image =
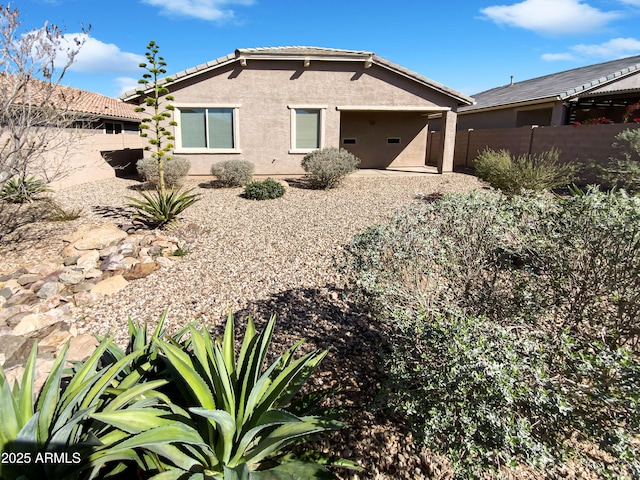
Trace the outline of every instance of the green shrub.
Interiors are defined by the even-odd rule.
[[[507,194],[516,194],[524,190],[543,191],[569,184],[575,179],[576,167],[568,164],[562,164],[558,163],[559,152],[555,149],[535,155],[523,155],[514,158],[508,151],[504,150],[495,151],[490,149],[485,149],[476,159],[474,165],[478,177]]]
[[[604,183],[607,187],[611,187],[625,190],[630,193],[636,193],[640,192],[640,129],[628,129],[621,132],[616,136],[612,146],[621,149],[624,158],[611,158],[603,165],[597,165],[593,166],[594,173],[596,174],[600,183]]]
[[[44,181],[33,176],[28,176],[24,175],[15,176],[6,181],[0,194],[0,199],[6,202],[13,203],[17,203],[21,204],[34,199],[34,197],[40,193],[50,191],[50,189]]]
[[[417,434],[433,449],[448,456],[456,464],[460,478],[478,476],[479,470],[496,470],[500,465],[517,462],[547,469],[573,456],[597,474],[625,474],[632,477],[640,471],[639,450],[632,440],[640,434],[639,397],[635,394],[640,388],[640,363],[636,353],[640,336],[637,320],[640,312],[640,247],[640,200],[620,192],[606,193],[591,190],[565,199],[542,194],[508,197],[497,192],[445,195],[437,202],[423,202],[398,213],[388,225],[375,225],[353,239],[345,248],[344,274],[354,299],[366,306],[383,321],[388,338],[387,383],[388,403],[404,413]],[[610,464],[589,455],[589,448],[604,451],[614,459]],[[575,439],[582,438],[582,448]]]
[[[285,187],[273,179],[269,178],[262,181],[257,181],[247,184],[244,190],[244,197],[253,200],[263,200],[279,198],[285,194]]]
[[[329,189],[337,187],[344,178],[355,170],[360,161],[358,158],[346,150],[331,147],[313,151],[306,155],[301,162],[302,167],[306,173],[306,181],[311,188],[324,189]]]
[[[181,157],[172,157],[172,159],[164,162],[164,179],[166,188],[173,189],[181,187],[190,169],[190,162],[187,158]],[[144,180],[150,184],[153,188],[158,189],[160,180],[157,160],[153,158],[145,158],[137,161],[137,170]]]
[[[245,186],[252,180],[255,166],[251,162],[244,160],[227,160],[212,165],[211,170],[211,175],[216,176],[219,183],[227,187],[234,187]]]
[[[135,210],[132,220],[135,222],[140,221],[150,226],[159,227],[167,226],[177,222],[179,215],[185,210],[196,202],[200,200],[200,195],[190,193],[194,190],[192,189],[181,192],[176,190],[172,190],[163,195],[160,191],[149,194],[141,192],[142,199],[127,197],[131,202],[126,206]]]

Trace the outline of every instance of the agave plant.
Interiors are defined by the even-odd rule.
[[[113,428],[91,421],[90,413],[126,408],[131,405],[136,406],[140,399],[158,398],[151,392],[156,388],[166,384],[166,380],[138,384],[136,377],[137,372],[131,375],[123,375],[123,371],[140,352],[133,352],[105,367],[99,368],[103,353],[114,343],[108,338],[102,341],[86,362],[76,363],[72,371],[66,370],[68,344],[64,346],[36,399],[33,384],[35,372],[37,345],[34,346],[28,359],[21,382],[10,387],[2,369],[0,367],[0,410],[2,414],[0,425],[0,449],[8,459],[16,460],[0,463],[0,478],[12,478],[71,479],[76,478],[89,466],[87,462],[91,452],[100,448],[99,435],[108,433]],[[119,385],[118,395],[108,391],[115,385]]]
[[[201,196],[198,194],[192,194],[193,189],[181,192],[172,190],[164,193],[158,191],[149,194],[141,191],[142,199],[127,197],[132,202],[126,206],[134,209],[133,222],[138,221],[158,227],[169,225],[177,221],[179,215],[185,210],[199,200]]]
[[[5,183],[0,194],[0,198],[6,202],[22,204],[33,199],[37,194],[49,191],[51,190],[44,181],[33,176],[27,176],[23,174],[12,177]]]
[[[92,463],[103,465],[111,458],[131,456],[136,452],[139,460],[144,454],[154,459],[154,479],[238,479],[337,478],[323,466],[327,464],[358,469],[357,465],[342,459],[333,460],[328,456],[286,453],[292,446],[304,442],[311,435],[343,427],[341,422],[313,415],[297,415],[285,409],[306,382],[327,352],[312,351],[294,360],[294,355],[302,342],[296,343],[267,367],[263,369],[276,320],[272,317],[261,334],[257,334],[253,321],[249,319],[242,345],[236,358],[234,322],[230,314],[222,339],[213,339],[206,329],[198,329],[192,323],[172,338],[164,339],[156,330],[148,350],[160,363],[153,372],[161,374],[163,364],[172,377],[164,392],[172,403],[163,408],[105,410],[91,414],[91,418],[115,428],[110,434],[101,438],[105,448],[91,456]]]

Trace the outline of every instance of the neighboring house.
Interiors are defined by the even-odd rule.
[[[143,143],[139,134],[140,114],[135,111],[135,107],[116,99],[95,93],[67,87],[58,87],[67,93],[67,97],[72,99],[69,103],[69,110],[86,115],[87,120],[68,133],[73,139],[73,148],[48,152],[49,164],[62,167],[62,175],[51,184],[55,188],[61,188],[98,180],[115,177],[119,170],[135,173],[135,164],[143,155]]]
[[[541,126],[558,126],[575,124],[604,123],[633,123],[633,118],[640,118],[640,56],[635,56],[574,69],[528,80],[513,83],[473,95],[476,104],[459,109],[458,129],[489,129],[519,127],[534,125]]]
[[[25,81],[23,77],[0,73],[0,102],[4,108],[0,133],[0,150],[7,162],[2,165],[10,170],[5,173],[12,175],[18,173],[11,170],[26,168],[28,174],[43,178],[55,189],[113,177],[117,174],[114,168],[132,168],[135,173],[135,162],[143,156],[142,141],[139,135],[140,116],[132,105],[110,97],[61,85],[53,85],[42,80],[32,79]],[[21,158],[30,150],[26,162]]]
[[[312,47],[275,47],[244,49],[171,76],[174,82],[166,84],[175,100],[170,103],[175,106],[175,154],[190,158],[192,175],[208,175],[212,164],[223,160],[242,159],[254,162],[257,174],[303,174],[300,163],[306,153],[325,147],[343,147],[362,159],[361,168],[381,168],[425,165],[428,133],[428,114],[443,113],[446,128],[438,149],[443,152],[439,171],[452,171],[456,113],[459,107],[473,104],[471,98],[368,52]],[[134,90],[124,94],[121,98],[136,105],[144,104],[144,97]]]

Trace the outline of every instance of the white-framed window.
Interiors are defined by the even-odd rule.
[[[175,110],[174,115],[178,125],[175,132],[176,144],[175,153],[241,153],[239,142],[239,105],[224,105],[174,104]]]
[[[291,147],[289,153],[307,153],[324,147],[325,125],[325,114],[326,106],[308,105],[290,105],[291,125]]]

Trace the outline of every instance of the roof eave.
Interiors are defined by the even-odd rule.
[[[483,107],[458,111],[458,115],[464,115],[482,112],[486,112],[490,111],[531,106],[539,104],[543,104],[565,100],[561,96],[557,95],[551,96],[537,99],[533,99],[519,102],[494,105]]]

